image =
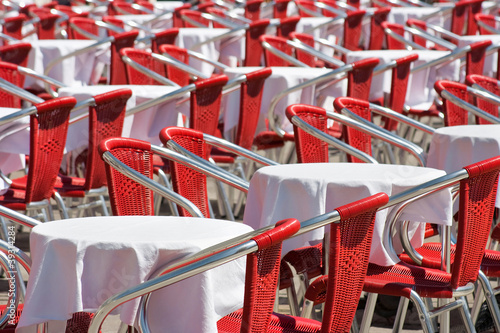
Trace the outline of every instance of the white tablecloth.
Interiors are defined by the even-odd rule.
[[[445,17],[442,12],[438,14],[442,8],[437,7],[439,6],[429,7],[392,7],[387,17],[387,22],[397,23],[406,26],[407,19],[422,19],[429,16],[428,22],[437,25],[442,26],[445,21]]]
[[[432,137],[427,160],[427,166],[444,170],[448,172],[456,171],[468,165],[496,156],[500,155],[500,125],[467,125],[463,126],[453,126],[440,128],[436,130]],[[496,207],[500,207],[500,192],[497,194]]]
[[[333,163],[321,163],[317,164],[292,164],[260,168],[252,177],[243,222],[257,229],[279,220],[292,217],[302,221],[331,211],[340,206],[379,192],[385,192],[390,196],[445,174],[442,170],[410,166],[379,164]],[[405,209],[401,219],[417,222],[428,222],[447,224],[451,223],[451,192],[444,190],[412,204]],[[383,233],[389,211],[383,210],[377,213],[370,257],[370,262],[380,265],[390,265],[394,264],[383,245]],[[323,239],[323,229],[317,229],[312,232],[284,241],[283,253],[298,247],[316,244]],[[419,223],[421,227],[411,240],[413,245],[422,245],[424,227]]]
[[[0,125],[0,168],[5,175],[15,171],[25,168],[25,154],[29,154],[29,117],[27,116],[3,125]],[[18,111],[21,109],[9,108],[2,108],[0,110],[0,118]]]
[[[83,86],[91,84],[96,84],[101,74],[105,64],[109,64],[110,60],[110,55],[108,51],[110,43],[100,46],[83,54],[66,59],[52,68],[52,70],[47,75],[64,83],[69,86]],[[61,40],[40,40],[30,41],[32,48],[29,54],[28,63],[28,67],[43,75],[45,67],[53,60],[77,50],[82,49],[97,42],[96,41],[86,40]],[[43,83],[39,82],[32,78],[27,76],[25,82],[25,88],[44,88]]]
[[[189,116],[189,101],[176,109],[176,103],[179,99],[168,101],[153,107],[125,118],[124,127],[122,135],[125,137],[130,137],[148,141],[154,144],[161,144],[158,135],[161,129],[167,126],[173,126],[177,125],[179,111]],[[142,103],[169,93],[177,89],[169,86],[141,85],[100,85],[96,86],[74,87],[62,88],[58,91],[60,96],[72,96],[76,98],[78,102],[88,99],[95,95],[122,88],[128,88],[132,90],[132,95],[127,104],[127,110]],[[71,151],[82,146],[86,146],[88,142],[88,120],[83,120],[70,126],[66,147],[66,151]]]
[[[30,246],[33,263],[28,285],[26,300],[17,332],[35,332],[34,324],[49,321],[49,332],[64,332],[60,327],[76,311],[95,311],[106,299],[119,292],[149,279],[151,274],[164,265],[171,264],[212,245],[251,231],[250,227],[240,223],[219,220],[175,217],[128,216],[124,217],[98,217],[61,220],[43,224],[34,228],[30,237]],[[216,323],[218,319],[242,306],[244,288],[245,258],[242,258],[175,284],[153,294],[149,313],[152,332],[217,332]],[[118,307],[122,322],[133,325],[139,300],[135,300]]]
[[[460,60],[457,59],[447,64],[430,68],[426,70],[422,70],[414,74],[410,74],[406,98],[406,104],[413,108],[420,109],[427,109],[431,106],[436,94],[434,87],[435,80],[444,79],[458,81],[460,73]],[[415,53],[419,54],[419,59],[414,62],[413,68],[434,60],[450,53],[446,51],[417,51],[395,50],[380,50],[378,51],[360,51],[347,53],[347,62],[350,63],[371,57],[376,57],[380,59],[380,64],[384,64],[396,59]],[[373,77],[371,86],[370,97],[374,99],[381,97],[386,93],[390,92],[391,84],[391,70],[390,70]]]
[[[265,119],[267,119],[268,111],[273,97],[285,90],[292,87],[327,73],[332,69],[318,68],[278,67],[272,67],[272,75],[266,79],[263,91],[260,118],[256,133],[266,129]],[[316,92],[314,85],[289,94],[279,101],[273,113],[279,118],[278,125],[285,130],[289,132],[293,132],[293,127],[286,117],[285,112],[287,106],[295,103],[316,104],[315,96]],[[226,135],[237,126],[239,117],[239,101],[240,95],[239,90],[231,93],[224,98],[222,108],[223,112]],[[330,96],[337,97],[345,95],[347,91],[347,80],[342,80],[321,92]],[[263,67],[240,67],[227,69],[223,72],[231,79],[256,70]]]

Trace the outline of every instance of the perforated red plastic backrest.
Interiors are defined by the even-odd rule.
[[[11,63],[0,61],[0,78],[4,79],[13,84],[17,86],[22,88],[24,85],[24,76],[19,73],[17,69],[17,65]],[[0,106],[3,107],[17,108],[21,108],[22,103],[21,99],[7,92],[0,90]]]
[[[272,69],[268,67],[246,74],[247,80],[241,84],[240,91],[240,105],[239,120],[237,128],[237,131],[234,143],[246,149],[251,149],[253,142],[261,110],[262,95],[265,81],[272,73]]]
[[[62,97],[49,100],[35,105],[37,109],[37,113],[30,116],[30,148],[29,169],[26,188],[26,203],[40,201],[51,198],[55,182],[59,172],[65,148],[70,112],[76,103],[75,97]]]
[[[227,18],[226,13],[223,9],[212,7],[210,7],[206,9],[206,12],[214,15],[215,16],[221,17],[223,18]],[[212,27],[215,28],[227,28],[227,26],[223,24],[219,23],[215,21],[212,21]]]
[[[420,29],[424,31],[427,31],[427,25],[425,21],[423,21],[415,19],[408,19],[407,22],[407,26],[411,27],[415,27]],[[427,40],[424,38],[414,34],[412,34],[412,41],[419,45],[423,47],[427,47]]]
[[[19,16],[8,17],[4,19],[4,23],[2,25],[2,32],[7,35],[19,40],[23,40],[22,30],[23,24],[27,19],[26,15],[22,14],[17,15]]]
[[[245,292],[243,309],[241,327],[241,333],[260,332],[266,332],[268,327],[274,305],[280,270],[281,252],[282,244],[283,240],[289,238],[299,230],[301,224],[295,219],[288,219],[277,222],[275,228],[253,238],[258,245],[258,251],[247,255],[245,281]]]
[[[464,35],[466,33],[465,28],[466,30],[466,17],[468,10],[469,0],[462,0],[454,3],[452,13],[451,24],[450,31],[460,36]]]
[[[216,134],[220,111],[221,96],[223,86],[227,83],[228,77],[224,75],[218,75],[207,79],[201,80],[195,82],[196,87],[195,91],[191,92],[190,99],[190,114],[189,123],[191,128],[207,134],[214,135]]]
[[[90,18],[78,17],[74,17],[69,19],[69,24],[67,30],[69,39],[89,39],[84,35],[77,32],[73,27],[73,25],[96,36],[99,36],[99,27],[95,24],[95,20]]]
[[[452,288],[463,286],[470,282],[475,282],[483,257],[485,249],[491,229],[491,225],[495,208],[495,204],[500,166],[500,155],[496,157],[486,160],[464,167],[470,176],[460,182],[459,199],[459,211],[456,250],[454,263],[452,269],[452,278],[451,280]]]
[[[2,61],[11,63],[25,67],[27,66],[28,59],[29,53],[32,47],[30,43],[22,42],[18,43],[5,45],[0,47],[0,60]]]
[[[482,10],[482,4],[485,0],[469,0],[469,3],[467,17],[467,27],[466,31],[467,35],[474,35],[476,34],[478,30],[477,25],[475,22],[474,17],[476,14],[480,14]]]
[[[486,49],[492,44],[491,40],[484,40],[482,41],[475,42],[469,45],[471,49],[466,55],[466,75],[477,74],[481,75],[483,74],[485,55]]]
[[[287,11],[290,0],[276,0],[278,1],[274,1],[273,12],[273,17],[279,19],[287,17]]]
[[[343,47],[353,51],[360,50],[360,41],[362,30],[362,22],[365,15],[367,11],[360,10],[348,12],[344,22],[343,43]]]
[[[473,74],[466,77],[466,84],[470,86],[476,84],[485,89],[496,95],[500,95],[500,88],[496,79],[492,78],[486,76]],[[498,106],[495,104],[480,98],[476,97],[474,100],[476,106],[477,106],[484,111],[496,117],[499,117]],[[480,117],[476,117],[476,124],[490,124],[490,122]]]
[[[332,17],[332,18],[337,16],[337,14],[325,8],[323,8],[322,7],[321,12],[324,17]],[[338,6],[334,0],[321,0],[320,2],[330,7],[334,8],[338,8]]]
[[[311,67],[315,67],[316,65],[316,57],[297,48],[295,50],[296,58],[303,63]],[[313,48],[315,47],[315,44],[314,37],[311,35],[303,33],[292,32],[290,35],[291,40],[292,39],[296,39],[309,46]]]
[[[183,26],[186,28],[198,28],[198,26],[192,23],[185,19],[186,18],[187,18],[200,24],[205,27],[209,27],[210,23],[210,21],[202,16],[202,12],[188,9],[189,10],[182,10],[180,13],[181,17],[183,20]]]
[[[293,48],[287,44],[287,39],[280,37],[267,35],[263,35],[259,38],[261,42],[266,42],[276,49],[290,56],[293,56]],[[264,57],[266,66],[269,67],[275,66],[286,67],[290,65],[290,63],[284,59],[272,53],[266,49],[262,46],[264,53]]]
[[[85,190],[99,188],[107,184],[104,162],[101,158],[98,149],[99,143],[105,139],[112,137],[120,137],[122,134],[123,125],[125,117],[126,104],[133,92],[129,89],[119,89],[94,96],[96,105],[89,108],[89,139],[87,159],[85,169]]]
[[[298,127],[294,125],[294,134],[297,159],[299,163],[329,163],[328,145],[327,143],[307,133]],[[291,122],[293,117],[296,116],[310,125],[324,132],[327,130],[327,119],[325,109],[314,106],[302,104],[295,104],[287,107],[286,112],[286,116]]]
[[[393,110],[399,113],[402,113],[406,98],[409,77],[411,69],[411,64],[418,59],[418,54],[411,54],[411,55],[397,59],[396,58],[397,65],[392,71],[391,86],[391,90],[389,99],[389,103],[388,107]],[[385,119],[384,128],[391,131],[396,130],[398,125],[397,121],[389,119]]]
[[[373,70],[379,63],[379,58],[366,58],[356,62],[352,63],[353,68],[354,69],[348,72],[348,79],[347,96],[350,97],[368,100],[371,85]]]
[[[365,100],[346,97],[339,97],[334,100],[334,107],[336,112],[341,113],[342,109],[346,108],[356,114],[370,121],[371,121],[371,111],[369,107],[369,103]],[[355,148],[364,152],[371,156],[372,154],[371,136],[348,126],[343,125],[343,133],[344,141]],[[363,161],[353,156],[347,155],[348,162],[362,163]]]
[[[393,23],[385,21],[381,23],[383,29],[388,29],[394,33],[400,36],[404,37],[405,33],[403,25],[395,23]],[[399,41],[384,31],[385,33],[386,38],[387,46],[388,49],[393,50],[405,49],[405,44]]]
[[[295,3],[297,7],[298,13],[300,17],[312,17],[314,16],[307,11],[308,10],[309,10],[313,12],[319,12],[318,8],[312,0],[296,0]]]
[[[207,178],[204,174],[182,165],[174,161],[169,160],[173,188],[175,192],[188,199],[199,208],[204,217],[210,217],[207,182]],[[161,130],[159,136],[163,144],[166,145],[168,141],[172,140],[195,155],[207,159],[209,152],[207,145],[204,141],[202,132],[186,128],[174,127],[168,127]],[[191,216],[187,211],[179,206],[179,215],[184,216]]]
[[[187,65],[189,65],[189,57],[187,49],[172,45],[165,44],[160,46],[160,53],[169,55]],[[180,86],[184,86],[190,83],[190,77],[189,73],[170,65],[165,65],[167,78],[180,85]]]
[[[153,191],[138,183],[114,169],[107,163],[105,163],[109,197],[113,215],[117,216],[136,215],[154,215],[154,195]],[[148,178],[153,179],[154,174],[153,169],[153,154],[150,143],[140,140],[128,138],[110,138],[103,141],[99,144],[99,152],[102,156],[105,152],[109,152],[120,161]]]
[[[244,66],[260,66],[262,57],[263,51],[259,37],[265,34],[267,28],[270,22],[270,19],[262,19],[250,23],[249,27],[246,31],[245,38],[245,55]]]
[[[166,77],[166,72],[165,65],[160,62],[155,60],[152,56],[150,52],[143,50],[128,47],[120,50],[120,54],[123,56],[129,57],[131,60],[155,72],[163,77]],[[126,75],[128,84],[141,85],[161,85],[162,83],[146,75],[135,69],[130,65],[126,63]]]
[[[277,26],[276,34],[278,37],[289,38],[290,33],[294,32],[299,21],[300,21],[300,17],[298,16],[291,16],[293,17],[288,17],[281,19],[280,18],[280,23],[278,27]]]
[[[371,18],[370,25],[370,37],[368,49],[371,50],[381,50],[383,45],[384,39],[384,29],[382,26],[382,22],[386,21],[388,15],[391,9],[389,6],[384,8],[380,8],[376,10]]]
[[[40,13],[36,15],[40,17],[40,22],[36,24],[37,35],[39,40],[52,39],[56,39],[55,32],[56,22],[59,17],[58,15],[50,13]]]
[[[244,8],[244,17],[252,21],[255,21],[260,19],[260,10],[261,4],[265,1],[261,0],[249,0],[251,1],[246,1]]]
[[[111,54],[110,75],[109,84],[114,85],[127,84],[126,69],[125,63],[121,60],[120,50],[127,47],[134,47],[134,42],[137,37],[139,32],[136,30],[132,30],[134,31],[125,32],[114,35],[115,40],[111,44]]]
[[[120,19],[116,17],[112,16],[104,16],[102,19],[103,21],[116,26],[120,28],[124,29],[124,22]],[[107,32],[108,36],[115,36],[119,34],[119,32],[116,32],[110,29],[107,29]]]
[[[172,28],[170,29],[166,29],[161,31],[157,33],[155,33],[155,37],[151,40],[151,49],[153,53],[161,53],[161,52],[158,47],[164,44],[174,45],[175,43],[176,38],[179,32],[179,28]]]
[[[444,122],[445,126],[468,125],[468,112],[460,107],[442,97],[443,103]],[[435,90],[440,94],[444,91],[448,91],[448,92],[465,101],[469,100],[468,94],[465,85],[460,83],[446,80],[437,80],[434,86]]]
[[[172,15],[173,25],[173,27],[179,28],[184,27],[183,19],[181,17],[181,11],[184,10],[189,9],[191,8],[191,4],[187,3],[174,9],[174,11]]]
[[[496,24],[495,16],[486,14],[476,14],[474,17],[476,24],[480,34],[483,35],[489,35],[494,34],[485,28],[481,26],[480,26],[478,22],[481,22],[493,28],[496,28],[497,22]]]
[[[330,224],[329,264],[326,301],[322,322],[322,332],[348,332],[351,328],[358,304],[359,297],[362,291],[368,265],[376,212],[378,208],[386,204],[389,198],[386,193],[379,193],[363,199],[346,205],[336,209],[341,217],[340,222]]]

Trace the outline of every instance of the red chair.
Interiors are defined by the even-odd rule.
[[[135,3],[130,3],[126,1],[115,1],[109,5],[108,10],[108,14],[113,16],[118,15],[135,15],[148,14],[152,14],[154,10],[154,5],[148,1],[139,1]]]
[[[144,50],[127,47],[120,50],[121,56],[130,59],[136,63],[147,68],[163,77],[166,77],[166,71],[165,64],[159,61],[155,60],[150,52]],[[126,75],[128,84],[143,85],[161,85],[165,83],[160,82],[147,75],[146,75],[135,69],[127,63],[126,68]]]
[[[189,66],[189,55],[187,49],[178,47],[178,46],[168,44],[160,45],[159,53],[163,54],[167,54],[172,57]],[[192,81],[190,76],[187,72],[180,69],[174,66],[166,64],[165,66],[166,70],[166,76],[171,80],[181,86],[184,86],[188,84]]]
[[[347,49],[353,51],[360,50],[360,41],[362,30],[362,22],[366,12],[362,10],[352,11],[347,13],[344,24],[343,41],[342,46]]]
[[[256,21],[260,19],[260,8],[262,4],[265,1],[261,0],[250,0],[245,3],[244,9],[245,9],[244,13],[244,17],[252,21]]]
[[[48,8],[41,8],[35,7],[30,10],[31,13],[36,16],[39,20],[35,25],[37,35],[39,39],[56,39],[57,27],[58,20],[62,18],[56,14],[52,14]]]
[[[17,65],[7,62],[0,61],[0,78],[1,78],[17,86],[23,88],[24,84],[25,77],[19,73],[17,69]],[[22,100],[18,97],[6,92],[0,90],[0,105],[3,107],[17,108],[21,108],[22,104]]]
[[[287,17],[287,11],[290,0],[278,0],[274,2],[273,11],[273,17],[276,18],[281,19]]]
[[[389,13],[390,13],[390,7],[386,7],[384,8],[380,8],[376,10],[373,14],[371,18],[370,25],[370,33],[368,49],[371,50],[381,50],[383,46],[384,42],[384,29],[382,25],[382,22],[386,21]]]
[[[207,29],[210,25],[210,20],[202,16],[202,12],[188,9],[187,9],[180,11],[180,15],[183,21],[183,26],[186,28],[192,28],[207,27]]]
[[[261,20],[257,20],[249,24],[249,28],[245,31],[245,53],[244,66],[260,66],[263,52],[260,40],[260,36],[264,35],[269,24],[271,20],[267,19],[263,19]]]
[[[122,31],[118,31],[117,29],[108,29],[108,35],[111,36],[115,36],[124,31],[125,26],[124,22],[120,19],[116,17],[112,16],[102,16],[102,21],[106,23],[114,26],[120,29],[122,29]]]
[[[289,39],[290,33],[294,32],[296,28],[296,26],[300,20],[300,16],[291,16],[293,17],[288,17],[281,19],[279,24],[276,29],[276,36]]]
[[[90,18],[82,17],[74,17],[69,19],[68,24],[67,31],[69,39],[91,39],[86,35],[77,31],[80,29],[91,34],[97,38],[99,38],[99,27],[95,24],[95,20]]]
[[[129,89],[119,89],[114,91],[97,95],[93,97],[93,101],[89,106],[89,139],[88,146],[83,157],[83,161],[84,178],[59,175],[55,188],[61,197],[66,198],[80,198],[85,200],[82,203],[74,207],[67,207],[68,210],[82,211],[88,208],[95,207],[99,207],[102,211],[102,215],[109,215],[106,206],[106,202],[104,196],[107,192],[107,186],[105,172],[104,163],[100,157],[97,146],[100,142],[109,137],[120,137],[122,133],[123,123],[125,118],[126,104],[133,92]],[[90,198],[98,198],[90,202]]]
[[[175,41],[179,32],[179,28],[173,28],[169,29],[166,29],[156,33],[155,34],[151,41],[151,49],[153,53],[162,53],[159,48],[161,45],[166,44],[171,45],[175,45]]]
[[[474,17],[478,30],[481,35],[485,35],[496,34],[499,32],[498,29],[498,21],[499,21],[497,17],[493,15],[483,14],[476,14]]]
[[[111,43],[111,57],[110,74],[108,82],[111,85],[127,84],[126,72],[126,68],[125,63],[121,60],[120,50],[126,47],[134,47],[134,42],[138,35],[139,31],[130,31],[118,34],[114,36],[114,42]]]
[[[182,18],[181,17],[181,11],[184,10],[189,9],[193,6],[191,4],[187,3],[175,8],[173,14],[172,12],[173,27],[176,28],[180,28],[184,27],[184,22]]]
[[[500,88],[497,80],[483,75],[474,74],[466,76],[466,82],[468,86],[474,87],[475,84],[498,96],[500,96]],[[499,117],[498,106],[495,104],[480,98],[475,98],[474,102],[476,106],[495,117]],[[476,124],[486,124],[491,123],[480,117],[476,117]]]
[[[316,6],[314,1],[308,0],[297,0],[299,1],[295,1],[298,11],[300,17],[310,17],[321,16],[320,10],[318,6]]]
[[[0,205],[16,210],[48,209],[49,219],[43,211],[42,218],[46,221],[54,219],[51,209],[50,199],[54,193],[54,187],[63,157],[67,133],[70,112],[76,103],[76,99],[72,97],[62,97],[35,105],[36,114],[30,114],[30,139],[29,170],[26,176],[14,179],[8,191],[0,197]]]
[[[19,14],[18,16],[8,17],[4,19],[4,22],[2,26],[2,33],[18,40],[22,40],[23,39],[23,35],[22,30],[24,22],[27,21],[27,17],[23,14]]]
[[[336,209],[340,216],[340,222],[330,224],[329,265],[328,288],[326,295],[325,309],[322,322],[298,317],[289,316],[272,312],[276,291],[280,255],[275,256],[274,277],[265,279],[246,273],[244,308],[222,318],[218,323],[219,332],[254,332],[258,331],[275,332],[346,332],[350,329],[356,310],[367,268],[376,210],[388,202],[387,194],[380,193],[359,201],[340,207]]]
[[[287,44],[287,40],[286,38],[268,35],[263,35],[259,37],[262,44],[264,55],[265,63],[266,67],[278,66],[282,66],[286,67],[292,65],[289,61],[278,55],[274,54],[271,50],[277,50],[292,58],[294,54],[294,48]]]

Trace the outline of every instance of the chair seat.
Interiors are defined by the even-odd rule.
[[[387,295],[404,297],[409,298],[412,290],[416,291],[421,297],[444,298],[451,298],[453,295],[453,290],[451,286],[451,274],[440,270],[410,265],[404,262],[400,262],[392,266],[380,266],[373,264],[369,264],[363,290],[367,292],[380,293]]]
[[[270,322],[265,332],[272,333],[284,332],[289,333],[311,333],[320,332],[321,328],[321,323],[317,321],[310,319],[299,317],[295,317],[284,315],[277,313],[273,313],[271,317]],[[240,309],[220,319],[217,323],[219,333],[227,333],[234,332],[232,333],[240,332],[243,309]]]
[[[54,186],[55,191],[59,192],[60,195],[64,197],[75,197],[81,198],[85,197],[86,192],[84,187],[85,183],[85,179],[84,178],[64,176],[65,175],[59,175]]]
[[[420,254],[424,257],[423,266],[439,269],[441,266],[441,243],[426,243],[422,247],[415,249]],[[481,269],[486,276],[491,277],[500,277],[500,251],[495,251],[486,249],[481,265]],[[399,255],[401,260],[407,263],[412,263],[412,261],[408,255],[404,253]],[[454,261],[456,246],[451,246],[450,251],[450,261],[452,265]]]
[[[284,137],[279,136],[276,132],[272,131],[263,131],[256,136],[254,140],[254,144],[259,150],[264,149],[270,149],[275,148],[282,147],[286,141],[294,141],[294,137],[293,134],[286,133]]]
[[[1,196],[0,197],[0,205],[1,205],[13,210],[26,210],[26,206],[25,197],[26,193],[24,190],[20,189],[15,189],[11,188],[7,190],[8,191]]]

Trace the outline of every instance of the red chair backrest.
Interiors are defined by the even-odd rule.
[[[120,28],[124,29],[125,25],[123,21],[120,19],[113,16],[105,16],[102,18],[103,22],[105,22],[114,25]],[[116,32],[110,29],[107,30],[108,36],[115,36],[119,34],[119,32]]]
[[[30,116],[30,147],[29,170],[27,178],[26,193],[26,203],[40,201],[51,198],[53,190],[60,168],[64,152],[69,121],[70,112],[76,103],[75,97],[62,97],[43,102],[36,105],[37,113]]]
[[[127,84],[126,69],[125,63],[121,60],[120,50],[126,47],[134,47],[134,42],[137,37],[139,32],[137,30],[133,31],[125,32],[114,35],[115,40],[111,44],[111,58],[110,73],[109,84],[114,85]]]
[[[4,19],[4,22],[2,26],[2,33],[3,33],[16,39],[21,40],[23,39],[22,30],[24,21],[28,20],[27,19],[26,15],[22,14],[17,15],[19,16],[8,17]]]
[[[291,16],[293,17],[288,17],[281,19],[276,31],[276,36],[284,38],[289,38],[290,33],[294,32],[298,23],[300,19],[300,16]]]
[[[403,37],[405,36],[405,33],[404,26],[400,24],[388,22],[386,21],[381,23],[381,25],[384,29],[388,29],[392,31],[394,33]],[[399,41],[393,37],[386,33],[386,38],[387,48],[391,50],[394,50],[405,49],[405,45],[404,43]]]
[[[275,2],[274,0],[273,13],[273,17],[279,19],[287,17],[287,13],[288,5],[291,0],[276,0]]]
[[[128,47],[120,50],[120,55],[129,57],[132,60],[141,65],[159,74],[164,77],[166,76],[166,72],[165,65],[158,61],[153,58],[150,52],[143,50]],[[130,65],[126,64],[126,75],[128,84],[141,85],[161,85],[162,83],[157,81],[150,77],[133,68]]]
[[[202,12],[193,10],[186,9],[181,11],[180,14],[183,19],[183,27],[188,28],[198,28],[198,26],[192,23],[183,18],[185,17],[200,24],[205,27],[209,27],[210,25],[210,21],[202,16]]]
[[[287,44],[287,39],[280,37],[267,35],[263,35],[259,38],[261,42],[267,42],[273,47],[281,51],[290,56],[293,56],[293,48]],[[279,66],[283,67],[290,66],[290,63],[284,59],[272,53],[268,50],[262,47],[264,52],[264,57],[266,66],[269,67],[275,66]]]
[[[260,36],[264,35],[269,24],[271,20],[267,19],[262,19],[250,23],[249,27],[246,31],[245,38],[245,55],[244,66],[260,66],[263,52],[260,40]]]
[[[442,97],[443,103],[444,123],[446,126],[468,125],[468,112],[462,108],[443,98]],[[465,101],[469,101],[469,97],[467,91],[467,86],[463,84],[456,82],[445,80],[439,80],[435,83],[434,87],[440,96],[442,91],[446,90],[457,97]]]
[[[40,18],[40,22],[35,24],[38,39],[56,39],[55,33],[56,29],[56,22],[61,16],[51,13],[49,8],[41,8],[37,7],[31,9],[31,12]]]
[[[480,26],[478,22],[481,22],[491,27],[496,29],[497,25],[497,23],[494,15],[482,14],[477,14],[473,17],[475,21],[480,34],[483,35],[487,35],[494,34],[485,28],[481,26]]]
[[[174,9],[174,11],[172,15],[173,25],[173,27],[179,28],[184,27],[184,22],[181,16],[181,11],[184,10],[189,9],[191,8],[191,4],[187,3]]]
[[[373,70],[379,63],[379,58],[367,58],[362,60],[352,63],[353,69],[348,72],[348,79],[347,96],[350,97],[368,100],[371,85]]]
[[[23,89],[25,79],[24,75],[21,75],[17,69],[17,65],[11,63],[0,61],[0,78],[1,78]],[[3,107],[17,108],[21,108],[22,104],[22,100],[19,98],[1,90],[0,91],[0,106]]]
[[[160,46],[160,53],[169,55],[183,63],[189,66],[189,57],[187,49],[172,45],[165,44]],[[169,65],[165,65],[167,78],[180,85],[180,86],[184,86],[190,83],[190,75],[186,72],[173,66]]]
[[[99,36],[99,28],[96,24],[94,20],[90,18],[80,17],[74,17],[69,19],[69,23],[67,29],[69,39],[90,39],[82,34],[76,31],[73,27],[73,25],[96,36]]]
[[[353,51],[360,50],[360,41],[362,30],[362,24],[363,18],[366,13],[364,10],[354,11],[348,12],[344,22],[343,47]]]
[[[384,8],[380,8],[375,11],[371,18],[370,25],[370,36],[368,48],[370,50],[381,50],[383,45],[384,39],[384,29],[382,25],[382,22],[386,21],[388,15],[390,11],[390,7],[386,7]]]
[[[0,47],[0,60],[3,61],[8,62],[25,67],[27,66],[29,53],[32,47],[31,44],[24,42],[18,43],[5,45]]]
[[[260,10],[261,4],[265,1],[261,0],[249,0],[251,1],[246,1],[245,5],[244,9],[245,7],[244,17],[252,21],[255,21],[260,19]]]
[[[476,74],[483,75],[485,57],[486,51],[488,47],[492,44],[491,40],[486,40],[482,41],[475,42],[469,45],[471,49],[466,55],[466,75]]]
[[[153,53],[162,53],[159,48],[161,45],[165,44],[174,45],[179,32],[179,28],[173,28],[169,29],[166,29],[161,31],[157,33],[155,33],[155,37],[151,40],[151,49]]]
[[[296,47],[295,51],[295,55],[298,60],[307,65],[311,67],[316,67],[317,60],[315,56],[314,56],[309,53],[303,51]],[[315,43],[314,36],[308,34],[302,33],[298,33],[294,32],[290,34],[290,38],[293,39],[297,39],[301,41],[303,43],[311,47],[311,48],[315,48]]]
[[[481,75],[474,74],[466,76],[466,84],[470,86],[476,84],[496,95],[500,95],[500,88],[496,79]],[[496,117],[499,117],[498,106],[495,104],[480,98],[474,98],[475,105],[484,111]],[[476,117],[476,124],[490,124],[490,122],[480,117]]]

